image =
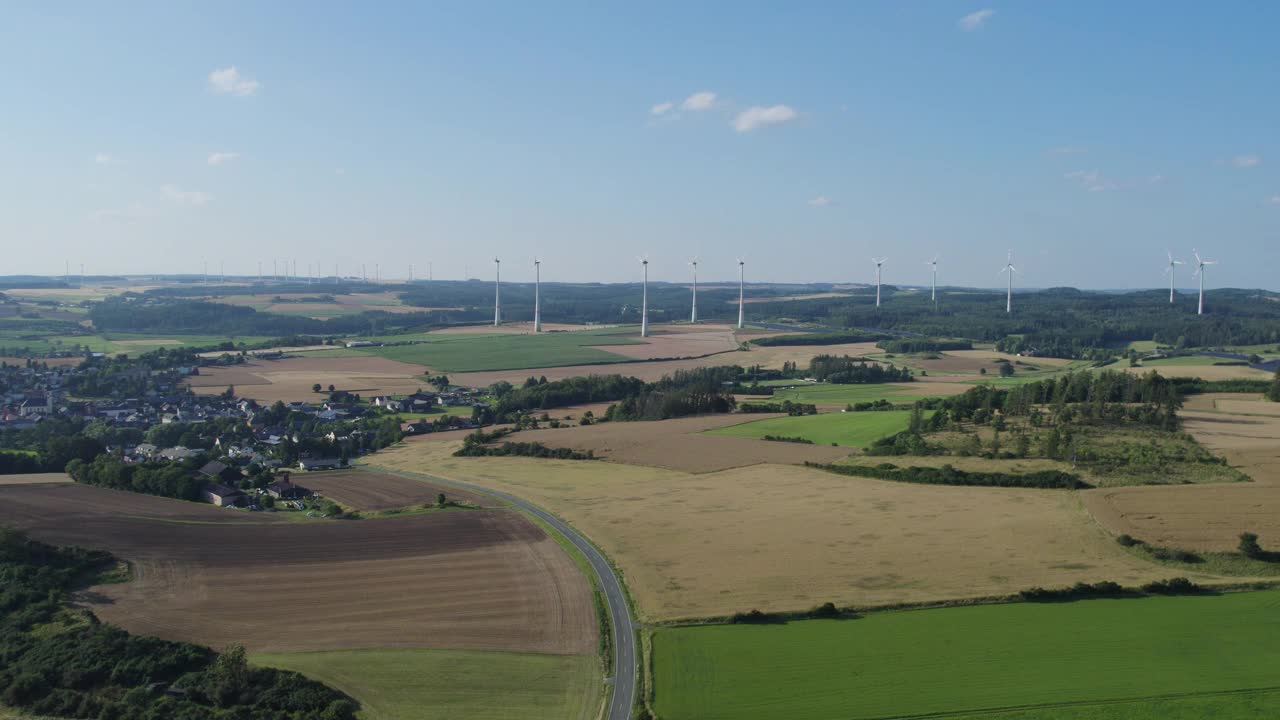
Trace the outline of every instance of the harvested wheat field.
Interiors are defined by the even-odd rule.
[[[238,641],[253,651],[313,650],[370,647],[419,647],[518,650],[562,654],[588,654],[596,649],[596,622],[591,591],[577,567],[555,541],[517,513],[503,510],[456,510],[374,520],[290,521],[196,504],[76,485],[0,486],[0,523],[16,525],[42,541],[106,549],[131,563],[135,577],[130,583],[97,587],[85,600],[102,619],[134,632],[219,647]]]
[[[218,394],[233,385],[238,396],[251,398],[262,403],[318,400],[328,396],[315,394],[311,387],[318,382],[325,390],[331,383],[335,388],[369,397],[377,395],[409,394],[427,386],[420,377],[426,370],[420,366],[369,355],[356,357],[294,357],[277,360],[255,360],[239,365],[203,368],[200,375],[189,378],[188,383],[194,392],[201,394]]]
[[[1240,379],[1265,380],[1272,378],[1274,374],[1240,365],[1216,365],[1206,362],[1205,364],[1187,365],[1150,365],[1133,368],[1124,368],[1125,371],[1136,374],[1145,374],[1153,370],[1163,377],[1174,378],[1178,377],[1199,378],[1207,381]]]
[[[1038,357],[1022,358],[993,350],[954,350],[940,353],[938,359],[928,359],[913,357],[910,361],[911,365],[925,370],[931,375],[968,375],[979,374],[982,369],[994,375],[1000,365],[995,361],[1001,359],[1015,362],[1019,361],[1045,369],[1051,369],[1063,367],[1073,362],[1065,359]]]
[[[614,422],[568,428],[521,431],[510,437],[512,441],[541,443],[553,448],[570,448],[584,452],[589,450],[611,462],[664,468],[689,473],[705,473],[762,463],[800,464],[806,461],[831,462],[849,455],[849,448],[770,441],[702,434],[706,430],[782,416],[778,414],[724,414],[646,422]]]
[[[448,500],[479,506],[493,506],[497,504],[493,499],[401,476],[371,471],[347,470],[316,472],[293,475],[293,481],[347,507],[364,511],[378,511],[427,504],[435,505],[439,493],[445,493]]]
[[[610,345],[607,350],[612,353],[638,360],[650,360],[668,358],[681,358],[698,357],[733,351],[740,347],[731,330],[725,328],[694,331],[686,329],[674,332],[658,331],[646,338],[642,344],[626,345]]]
[[[29,359],[36,363],[48,365],[50,367],[75,367],[81,364],[85,359],[80,356],[72,357],[36,358],[32,358],[8,356],[0,356],[0,362],[12,366],[24,366]]]
[[[1168,571],[1127,553],[1081,509],[1077,494],[1064,491],[928,486],[848,477],[796,466],[760,465],[698,475],[652,467],[524,458],[452,458],[457,443],[408,444],[372,455],[369,462],[398,470],[419,471],[501,490],[530,499],[571,522],[605,550],[621,568],[644,618],[656,620],[711,616],[758,608],[764,610],[805,609],[822,602],[867,605],[965,598],[1010,593],[1035,585],[1052,586],[1107,579],[1131,585],[1166,576]]]

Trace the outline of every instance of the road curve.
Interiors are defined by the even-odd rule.
[[[638,666],[635,644],[635,624],[630,607],[620,581],[613,568],[597,548],[565,522],[528,501],[512,495],[468,483],[451,480],[424,473],[413,473],[428,479],[433,483],[489,495],[511,504],[523,511],[535,516],[556,530],[581,552],[596,573],[607,604],[612,628],[613,664],[612,690],[606,715],[606,720],[629,720],[634,705],[637,685],[636,676]]]

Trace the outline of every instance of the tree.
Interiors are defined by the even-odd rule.
[[[312,392],[317,393],[321,392],[322,388],[321,383],[314,383],[312,387]]]
[[[1239,539],[1238,549],[1241,554],[1247,557],[1256,559],[1261,557],[1264,553],[1258,541],[1258,535],[1251,532],[1245,532],[1240,534]]]
[[[445,494],[441,492],[442,493],[438,493],[436,501],[437,507],[443,508],[448,504],[447,499]]]
[[[327,390],[331,393],[336,391],[336,388],[334,384],[329,384],[327,388]]]
[[[985,367],[979,369],[980,376],[981,375],[986,375],[987,371]]]
[[[1012,364],[1008,362],[1000,363],[999,371],[999,375],[1005,378],[1013,376],[1015,374],[1015,370]]]
[[[1280,402],[1280,367],[1278,367],[1273,381],[1266,394],[1267,399],[1274,402]]]

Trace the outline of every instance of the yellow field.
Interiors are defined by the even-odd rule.
[[[653,621],[719,615],[755,608],[773,610],[803,609],[826,601],[863,605],[942,600],[1011,593],[1034,585],[1051,586],[1106,579],[1130,585],[1166,576],[1169,572],[1127,553],[1085,513],[1076,494],[1063,491],[913,485],[847,477],[795,466],[759,465],[697,475],[666,469],[600,463],[512,458],[454,458],[457,441],[407,443],[369,457],[369,464],[472,482],[525,497],[564,517],[594,540],[621,567],[642,616]]]

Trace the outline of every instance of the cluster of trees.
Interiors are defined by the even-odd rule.
[[[1035,587],[1020,591],[1019,595],[1025,600],[1033,602],[1060,602],[1099,598],[1140,597],[1144,595],[1188,595],[1205,593],[1206,589],[1184,577],[1176,577],[1147,583],[1137,588],[1126,588],[1112,581],[1102,581],[1095,583],[1078,582],[1073,586],[1050,589]]]
[[[741,403],[738,407],[739,412],[750,414],[775,413],[785,413],[790,416],[817,415],[816,405],[807,403],[799,403],[788,400],[778,403]]]
[[[735,365],[719,367],[681,370],[656,382],[646,384],[637,392],[610,406],[604,418],[611,421],[658,420],[702,414],[731,412],[737,406],[733,396],[725,392],[726,385],[731,386],[743,370]]]
[[[76,482],[114,489],[193,501],[198,500],[205,481],[196,478],[195,470],[205,461],[203,455],[179,462],[163,463],[126,464],[116,456],[104,453],[90,461],[74,460],[66,464],[66,471]]]
[[[592,460],[597,459],[592,451],[582,452],[567,448],[550,448],[539,442],[504,442],[500,445],[494,446],[490,444],[511,434],[513,430],[504,428],[488,432],[478,430],[466,436],[463,445],[454,455],[464,457],[495,456],[518,456],[570,460]]]
[[[784,442],[799,444],[814,444],[812,440],[802,437],[790,436],[765,435],[763,439],[767,441]]]
[[[908,382],[913,380],[911,372],[908,368],[871,362],[846,355],[845,356],[823,355],[814,356],[809,363],[809,376],[819,380],[837,384],[864,384],[894,382]]]
[[[1277,368],[1274,380],[1271,382],[1266,391],[1266,396],[1268,400],[1275,402],[1280,402],[1280,368]]]
[[[1026,473],[982,472],[959,470],[950,465],[939,467],[899,467],[890,463],[883,463],[876,466],[823,464],[806,462],[806,466],[814,467],[839,474],[904,482],[946,485],[974,486],[1015,487],[1050,489],[1074,489],[1091,487],[1074,474],[1053,470],[1036,471]]]
[[[1097,372],[1072,372],[1057,377],[1006,388],[979,385],[958,396],[926,400],[925,405],[946,412],[951,419],[984,424],[993,421],[996,415],[1030,417],[1034,426],[1043,417],[1038,407],[1046,405],[1055,421],[1080,423],[1118,421],[1136,422],[1170,430],[1177,429],[1176,411],[1181,407],[1181,396],[1176,383],[1152,371],[1140,376],[1117,371],[1104,370]]]
[[[896,337],[878,341],[876,345],[887,352],[900,354],[911,353],[941,352],[955,350],[972,350],[972,342],[965,340],[959,340],[928,338],[910,338]]]
[[[495,417],[501,422],[506,421],[521,413],[595,402],[618,401],[641,393],[645,386],[645,382],[636,378],[616,375],[592,375],[583,377],[574,377],[556,381],[547,381],[545,377],[528,379],[523,387],[517,388],[506,382],[495,383],[490,389],[496,400],[493,408]]]
[[[32,541],[20,532],[0,526],[0,647],[0,703],[34,714],[77,718],[208,720],[353,720],[358,706],[344,695],[296,673],[249,666],[243,648],[233,646],[222,654],[195,645],[131,635],[113,626],[100,624],[92,614],[71,610],[66,603],[77,582],[114,566],[115,560],[107,553],[76,548],[59,548]],[[175,694],[163,692],[168,685],[182,692]]]
[[[890,336],[880,333],[870,333],[858,331],[852,332],[813,332],[788,335],[782,335],[753,339],[751,343],[758,346],[815,346],[883,341]]]
[[[92,431],[93,423],[85,424],[79,421],[57,418],[48,418],[29,430],[6,430],[0,434],[0,474],[12,474],[42,472],[61,472],[71,460],[90,461],[105,450],[104,444]]]

